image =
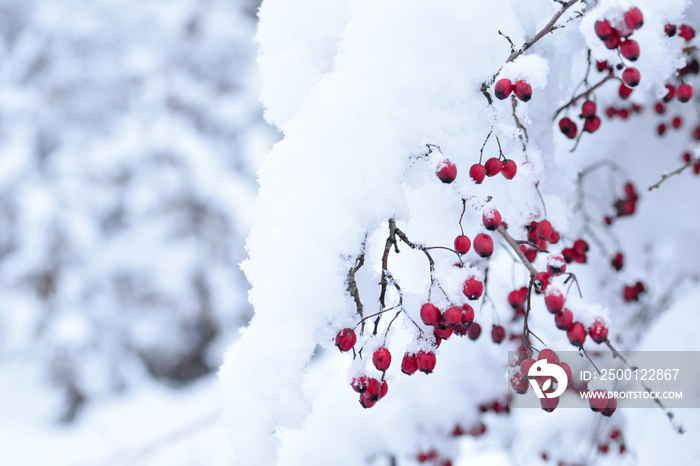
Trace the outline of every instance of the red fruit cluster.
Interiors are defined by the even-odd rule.
[[[564,248],[562,251],[562,255],[566,263],[572,263],[570,262],[581,263],[587,263],[587,256],[586,254],[589,250],[589,245],[585,240],[581,239],[576,239],[571,248]]]
[[[590,100],[585,100],[582,105],[580,116],[583,120],[583,130],[592,133],[599,129],[601,122],[600,117],[596,115],[597,108],[596,103]],[[564,135],[571,139],[575,138],[578,132],[577,124],[567,117],[563,117],[559,122],[559,128]]]
[[[560,238],[560,234],[552,226],[548,220],[544,220],[540,222],[533,221],[528,225],[525,226],[528,241],[541,249],[547,249],[548,243],[555,244],[559,242]],[[530,262],[534,261],[537,255],[538,250],[525,244],[521,244],[520,248],[526,257]]]
[[[597,390],[590,392],[589,399],[589,404],[591,408],[594,412],[600,412],[604,416],[609,417],[613,414],[617,407],[617,403],[615,398],[608,398],[607,393],[602,390]]]
[[[379,380],[375,378],[371,378],[365,375],[363,375],[352,379],[351,386],[360,396],[359,401],[362,406],[367,409],[373,406],[388,393],[388,383],[384,380]]]
[[[626,285],[623,290],[623,298],[625,302],[638,301],[640,294],[646,291],[643,283],[639,281],[634,284],[635,285],[629,286],[631,285]]]
[[[608,438],[603,439],[598,445],[598,452],[602,454],[607,454],[610,450],[611,444],[618,443],[617,448],[620,454],[624,454],[627,450],[623,439],[622,434],[618,429],[613,429],[607,436]]]
[[[616,211],[616,215],[618,218],[635,214],[637,202],[639,197],[633,184],[629,182],[624,185],[624,197],[621,198],[615,201],[613,205]]]
[[[529,386],[528,381],[533,380],[542,388],[545,393],[553,393],[557,388],[555,381],[552,377],[544,376],[530,376],[530,370],[536,361],[530,357],[521,362],[519,368],[513,371],[509,379],[512,387],[519,394],[525,394],[528,390]],[[550,364],[554,364],[558,365],[563,369],[567,376],[567,387],[573,379],[571,369],[567,363],[561,362],[556,352],[550,349],[544,349],[539,353],[538,360],[545,360]],[[558,406],[559,398],[545,398],[541,400],[542,409],[548,412],[552,411]]]
[[[683,24],[678,27],[676,25],[668,23],[664,26],[664,31],[668,37],[673,37],[678,32],[679,37],[683,38],[686,42],[692,40],[695,36],[695,29],[688,25]]]
[[[532,87],[524,80],[519,80],[514,83],[507,79],[499,79],[494,86],[494,92],[496,97],[501,100],[505,99],[513,92],[517,98],[525,102],[530,101],[532,94]]]
[[[637,42],[629,38],[635,30],[641,28],[643,24],[643,16],[641,10],[635,7],[627,11],[624,15],[621,22],[617,17],[616,20],[621,25],[617,28],[613,27],[608,19],[596,21],[594,25],[596,35],[602,40],[608,49],[619,49],[620,54],[629,61],[636,61],[639,57],[641,51]],[[622,74],[622,79],[627,88],[623,90],[623,88],[620,89],[620,95],[626,94],[623,98],[628,97],[631,89],[639,84],[641,76],[638,70],[632,67],[627,67]],[[602,66],[598,64],[599,71]]]
[[[513,179],[517,172],[517,165],[512,159],[506,159],[502,160],[496,157],[491,157],[483,165],[479,163],[472,165],[469,174],[473,181],[477,184],[481,184],[486,176],[492,177],[497,175],[500,173],[507,179]]]
[[[617,107],[611,106],[606,108],[605,113],[608,118],[611,119],[615,117],[618,117],[624,120],[628,119],[631,114],[636,113],[640,113],[644,108],[637,104],[632,104],[628,107]]]
[[[462,336],[466,334],[474,319],[474,309],[468,304],[464,304],[461,308],[456,306],[452,306],[442,313],[437,307],[429,303],[425,303],[421,308],[420,313],[421,319],[426,325],[434,327],[434,335],[436,338],[436,344],[440,344],[441,340],[446,340],[454,333]]]

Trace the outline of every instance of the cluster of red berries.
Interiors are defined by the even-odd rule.
[[[526,244],[519,245],[519,248],[530,262],[534,261],[538,253],[538,249],[546,250],[549,243],[554,244],[558,243],[560,239],[560,235],[558,231],[554,229],[549,221],[545,219],[539,222],[533,221],[528,225],[525,226],[528,242],[529,242],[538,248]]]
[[[628,119],[631,114],[636,113],[642,113],[643,107],[637,104],[632,104],[628,107],[620,107],[610,106],[606,108],[605,113],[608,118],[611,119],[615,117],[618,117],[624,120]]]
[[[524,102],[528,102],[532,96],[532,86],[524,80],[517,80],[514,84],[508,79],[500,79],[495,83],[494,92],[496,97],[501,100],[505,99],[513,92],[517,98]]]
[[[589,407],[595,412],[600,412],[603,416],[608,417],[612,416],[617,406],[617,400],[613,397],[608,397],[608,394],[602,390],[595,390],[589,394]]]
[[[592,133],[599,129],[601,122],[600,117],[596,115],[597,106],[595,102],[587,100],[582,103],[580,117],[584,120],[583,129],[584,131]],[[575,138],[578,132],[577,124],[567,117],[563,117],[559,122],[559,128],[564,135],[571,139]]]
[[[637,204],[639,197],[633,184],[629,182],[624,185],[624,197],[616,200],[613,204],[616,211],[616,217],[621,217],[633,215],[635,213]],[[613,221],[610,218],[610,223]]]
[[[481,184],[486,176],[493,177],[500,173],[507,179],[513,179],[517,172],[517,164],[511,159],[501,159],[497,157],[492,157],[487,160],[485,164],[477,163],[470,168],[469,175],[476,184]],[[446,158],[437,166],[436,175],[442,182],[447,184],[451,183],[456,179],[457,173],[457,166]]]
[[[626,285],[623,290],[623,298],[625,302],[638,301],[640,294],[646,291],[643,282],[637,281],[634,285],[630,286],[631,285]]]
[[[577,263],[587,263],[587,253],[589,250],[589,246],[587,242],[580,238],[575,240],[572,246],[567,248],[563,249],[561,254],[567,264],[572,262]]]
[[[529,387],[529,381],[533,379],[544,393],[553,393],[557,388],[555,379],[550,376],[530,376],[529,373],[531,368],[537,361],[531,358],[527,358],[520,362],[519,367],[512,371],[509,381],[515,392],[522,395],[528,391]],[[565,371],[567,378],[567,387],[573,379],[571,369],[567,363],[561,362],[559,357],[556,352],[550,349],[543,349],[540,352],[537,360],[546,360],[548,364],[553,364],[558,365]],[[540,398],[542,409],[548,412],[552,412],[558,405],[559,401],[559,397],[553,398]]]
[[[664,30],[668,37],[673,37],[678,31],[678,36],[682,38],[686,41],[692,40],[695,36],[695,29],[688,25],[683,24],[678,27],[670,23],[665,25]]]
[[[688,163],[692,160],[692,156],[689,152],[685,152],[682,156],[682,160],[686,163]],[[693,171],[695,175],[696,175],[700,174],[700,160],[693,165]]]
[[[618,27],[613,27],[610,21],[606,19],[596,21],[594,25],[596,35],[602,40],[608,49],[618,49],[621,55],[629,61],[636,61],[639,57],[641,51],[637,42],[629,38],[635,30],[641,28],[643,24],[643,16],[641,10],[635,7],[626,12],[623,16],[622,21],[616,18]],[[626,98],[631,94],[633,88],[637,86],[641,79],[641,75],[638,69],[633,67],[626,67],[622,73],[622,83],[619,92],[621,97]]]
[[[429,450],[428,452],[420,452],[416,455],[416,459],[418,463],[429,463],[435,466],[452,466],[453,462],[448,458],[444,458],[439,455],[437,451],[433,450]]]
[[[363,375],[352,380],[351,386],[356,392],[360,394],[360,404],[365,408],[369,408],[373,406],[388,393],[388,384],[386,380],[381,380]]]
[[[607,435],[605,439],[598,444],[598,452],[602,454],[606,454],[610,452],[611,448],[611,444],[617,444],[619,453],[623,454],[627,451],[621,431],[617,429],[614,429]]]

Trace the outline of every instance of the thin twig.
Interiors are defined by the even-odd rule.
[[[674,175],[677,175],[681,173],[686,169],[691,166],[697,163],[700,163],[700,157],[695,157],[697,158],[691,160],[681,167],[667,174],[663,174],[660,180],[655,184],[649,187],[648,190],[651,191],[660,187],[661,184],[667,179]]]
[[[499,226],[496,230],[506,241],[516,254],[528,270],[533,278],[537,273],[537,271],[521,250],[516,240],[512,238],[508,232],[502,227],[504,226]]]
[[[575,96],[568,102],[559,108],[555,113],[553,120],[554,121],[561,112],[567,108],[575,104],[579,99],[583,97],[587,97],[606,82],[610,80],[615,78],[614,72],[611,70],[603,79],[593,86],[587,90]]]

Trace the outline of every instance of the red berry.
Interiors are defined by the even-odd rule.
[[[665,107],[662,103],[658,102],[660,103],[656,103],[654,108],[656,113],[661,115],[665,113]]]
[[[353,390],[359,393],[364,393],[367,388],[368,382],[369,384],[369,379],[368,377],[363,375],[363,376],[358,377],[353,379],[351,383],[351,388],[352,386]]]
[[[596,64],[597,71],[600,72],[604,71],[608,69],[608,64],[607,60],[603,60],[601,61],[597,61]]]
[[[678,33],[678,35],[687,41],[689,41],[693,39],[695,35],[695,31],[694,30],[691,26],[684,24],[680,26],[680,30]]]
[[[573,315],[569,309],[564,309],[563,311],[555,315],[554,321],[557,328],[561,330],[567,330],[572,325],[573,321]]]
[[[618,113],[618,114],[622,120],[627,119],[629,115],[629,111],[628,110],[623,108]]]
[[[696,175],[700,174],[700,161],[698,162],[696,162],[693,166],[693,173]]]
[[[370,378],[368,382],[367,388],[365,392],[363,393],[361,397],[364,396],[370,401],[374,401],[378,400],[380,395],[381,389],[381,385],[380,381],[374,378]]]
[[[547,240],[551,234],[552,230],[552,226],[550,222],[546,219],[538,223],[536,231],[539,238],[543,240]]]
[[[485,166],[484,164],[485,170],[485,174],[490,177],[494,176],[498,174],[502,171],[503,167],[503,163],[499,158],[493,157],[486,161]]]
[[[544,349],[542,350],[541,350],[538,357],[538,361],[541,360],[545,360],[550,364],[559,364],[560,359],[559,358],[555,351],[554,351],[550,349]]]
[[[568,328],[567,332],[567,336],[571,344],[578,347],[581,347],[585,341],[586,333],[584,326],[579,322],[575,322]]]
[[[545,291],[549,284],[551,278],[551,274],[547,272],[538,272],[533,279],[533,285],[536,292],[541,293]]]
[[[529,246],[524,244],[520,244],[519,247],[520,249],[523,253],[528,261],[533,262],[535,259],[538,251],[535,249]]]
[[[556,276],[563,274],[566,270],[566,261],[562,256],[558,255],[550,255],[547,259],[547,270],[551,275]]]
[[[607,396],[603,390],[598,389],[593,391],[594,392],[589,392],[589,405],[594,412],[599,412],[604,409],[607,404]]]
[[[480,257],[484,258],[488,258],[492,255],[494,246],[492,238],[489,235],[483,233],[477,234],[474,239],[474,250]]]
[[[441,315],[438,308],[432,304],[428,303],[423,304],[420,310],[420,315],[423,322],[427,325],[436,325],[440,319]]]
[[[619,89],[619,96],[624,99],[627,99],[631,94],[633,90],[633,89],[627,86],[623,83],[621,83]]]
[[[581,239],[577,239],[574,243],[573,245],[573,249],[576,253],[580,254],[584,254],[589,251],[589,246],[587,242],[585,240]]]
[[[666,24],[664,28],[664,31],[668,37],[673,37],[676,33],[676,26],[672,24]]]
[[[479,280],[473,277],[471,277],[465,281],[463,289],[463,293],[471,300],[476,300],[482,295],[483,291],[483,283]]]
[[[468,337],[472,340],[477,340],[481,333],[481,327],[477,322],[476,324],[475,322],[470,325],[467,333]]]
[[[527,380],[528,378],[529,380],[529,374],[528,376],[531,366],[536,362],[533,358],[528,358],[523,361],[520,366],[520,372],[523,378]]]
[[[567,376],[567,386],[573,379],[573,375],[570,367],[567,363],[563,362],[560,362],[559,365],[565,372]]]
[[[517,165],[514,161],[510,159],[506,159],[503,163],[503,168],[501,172],[506,179],[513,179],[517,172]]]
[[[336,336],[335,343],[338,348],[343,352],[350,350],[353,347],[357,340],[356,333],[352,330],[354,329],[346,328],[339,331]]]
[[[386,380],[383,380],[381,386],[380,390],[379,399],[380,399],[384,398],[388,392],[388,384]]]
[[[500,344],[505,338],[506,334],[505,330],[502,326],[498,325],[494,325],[492,328],[491,335],[492,339],[495,343]]]
[[[436,172],[436,174],[440,180],[444,183],[448,184],[454,181],[457,173],[457,169],[455,165],[448,160],[444,160],[439,166]]]
[[[455,238],[454,243],[454,247],[456,252],[460,254],[464,254],[468,252],[471,247],[471,241],[466,235],[460,235]]]
[[[516,372],[510,378],[510,382],[515,392],[519,394],[523,394],[527,392],[529,386],[526,380],[522,376],[520,372]]]
[[[677,116],[672,119],[672,123],[671,123],[674,129],[679,129],[682,124],[682,118]]]
[[[664,102],[670,102],[673,98],[675,94],[675,90],[676,91],[674,86],[670,84],[666,84],[665,87],[667,90],[667,92],[663,99]],[[658,112],[658,111],[656,112],[662,114],[663,112],[664,111]]]
[[[591,101],[585,101],[582,105],[581,116],[584,118],[589,119],[594,117],[596,113],[597,108],[595,102]]]
[[[623,71],[622,75],[622,79],[625,84],[630,87],[636,87],[639,83],[641,79],[641,75],[638,69],[632,67],[628,67]]]
[[[414,374],[418,369],[417,357],[416,354],[406,353],[405,354],[402,360],[401,369],[402,372],[408,375]]]
[[[628,11],[624,15],[624,19],[625,23],[629,29],[638,29],[642,27],[643,23],[643,17],[642,13],[638,8],[634,7]]]
[[[637,42],[633,40],[629,39],[621,43],[620,47],[620,51],[623,56],[624,57],[631,61],[636,61],[640,54],[640,48]]]
[[[385,371],[389,368],[391,361],[391,353],[387,348],[381,347],[374,351],[372,360],[375,367],[380,371]]]
[[[496,82],[494,90],[496,97],[501,100],[506,99],[511,93],[513,87],[511,81],[507,79],[501,79]]]
[[[451,327],[449,328],[440,327],[436,326],[433,332],[437,340],[445,340],[449,339],[452,335],[454,330],[455,329]]]
[[[360,404],[366,409],[373,407],[377,402],[378,400],[378,396],[376,399],[372,400],[368,397],[367,398],[366,393],[364,393],[360,395]]]
[[[577,134],[577,126],[572,120],[567,117],[563,117],[559,122],[559,127],[562,133],[567,137],[571,139],[575,138]]]
[[[558,243],[560,239],[560,235],[557,231],[553,229],[551,235],[550,233],[549,239],[548,241],[552,244],[554,244]]]
[[[497,210],[492,207],[487,207],[484,211],[482,215],[482,220],[483,224],[486,229],[491,231],[495,230],[500,226],[501,222],[501,215]]]
[[[512,308],[516,309],[524,307],[525,301],[527,297],[527,288],[525,288],[525,293],[522,292],[523,288],[511,291],[508,296],[508,301]]]
[[[542,409],[547,412],[552,412],[558,405],[559,401],[559,397],[555,397],[557,398],[544,398],[540,399]]]
[[[601,124],[601,120],[598,116],[594,116],[592,119],[588,119],[585,121],[583,130],[592,133],[598,130]]]
[[[601,414],[606,417],[610,417],[615,411],[617,406],[617,402],[615,398],[609,398],[607,403],[605,407],[601,410]],[[622,451],[622,447],[621,445],[621,449]]]
[[[564,298],[561,292],[555,288],[551,288],[546,292],[545,297],[545,304],[550,313],[554,314],[559,313],[563,309],[564,303]]]
[[[453,306],[448,309],[443,313],[440,325],[445,328],[450,327],[454,327],[462,323],[462,314],[463,312],[461,308]]]
[[[608,39],[604,40],[604,44],[607,48],[611,50],[615,49],[620,46],[621,38],[618,32],[619,31],[617,31],[613,29],[613,31],[611,35]]]
[[[517,98],[518,98],[524,102],[528,102],[531,98],[532,94],[532,89],[530,84],[523,80],[520,80],[515,82],[514,88],[514,92]]]
[[[595,21],[594,28],[596,34],[600,39],[604,41],[611,37],[613,33],[613,29],[609,21],[607,19],[603,20]]]
[[[604,322],[598,319],[594,321],[592,326],[588,328],[588,333],[592,340],[597,343],[602,343],[607,339],[608,333],[608,329]]]
[[[613,257],[613,258],[611,262],[613,267],[616,271],[620,271],[623,267],[623,254],[619,252]]]
[[[426,352],[424,351],[419,351],[416,356],[417,365],[419,370],[427,374],[432,372],[434,370],[436,363],[436,355],[431,351]]]
[[[662,123],[658,125],[657,129],[657,133],[659,136],[663,136],[665,133],[666,129],[666,125]]]
[[[478,184],[482,183],[485,177],[486,172],[484,166],[480,164],[474,164],[470,169],[469,174],[472,179]]]
[[[677,90],[678,100],[683,103],[688,102],[692,98],[693,94],[693,90],[691,84],[681,84]]]

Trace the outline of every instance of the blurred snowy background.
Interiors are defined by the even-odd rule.
[[[183,426],[216,429],[215,374],[226,346],[237,338],[237,329],[251,318],[246,281],[237,264],[244,258],[244,240],[249,229],[259,163],[278,136],[262,119],[255,55],[256,0],[65,0],[0,0],[0,441],[3,465],[132,464],[160,464],[153,450],[143,451],[143,447]],[[178,452],[179,463],[167,458],[161,464],[217,464],[199,454],[191,462]],[[179,443],[168,441],[165,450]]]

